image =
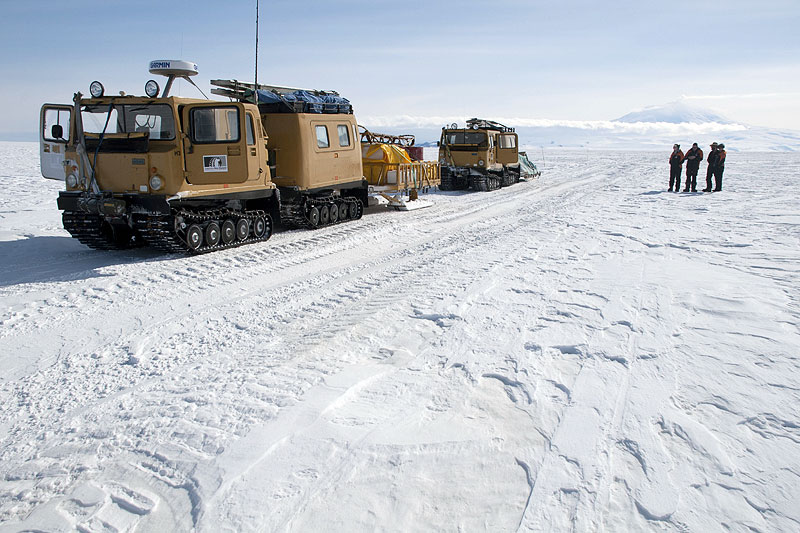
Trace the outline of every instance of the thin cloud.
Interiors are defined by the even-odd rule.
[[[681,99],[692,100],[715,100],[738,99],[750,99],[773,98],[795,98],[800,97],[800,92],[774,92],[770,93],[759,93],[737,94],[696,95],[683,95]]]
[[[642,134],[665,133],[705,133],[745,131],[748,127],[738,124],[725,124],[714,122],[699,123],[689,122],[680,123],[658,122],[640,122],[594,121],[539,119],[513,117],[511,118],[498,118],[497,121],[512,127],[523,128],[568,128],[589,131],[601,131],[611,133],[631,133]],[[374,128],[388,127],[395,128],[437,128],[454,123],[464,126],[465,118],[458,116],[422,116],[398,115],[396,116],[366,116],[361,118],[360,122]]]

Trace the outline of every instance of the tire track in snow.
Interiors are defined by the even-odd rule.
[[[110,382],[106,381],[100,389],[84,380],[76,380],[71,399],[62,395],[42,401],[42,406],[29,403],[25,404],[28,408],[34,408],[34,413],[38,412],[38,417],[50,415],[55,418],[63,418],[63,411],[73,415],[95,412],[86,420],[90,423],[94,420],[98,423],[111,413],[115,413],[120,408],[125,414],[137,408],[127,405],[130,397],[145,391],[150,392],[147,385],[151,383],[159,383],[164,381],[164,375],[171,373],[180,373],[181,361],[174,361],[153,365],[146,365],[147,359],[141,360],[143,354],[154,347],[166,344],[168,351],[158,356],[161,361],[166,361],[172,354],[181,353],[190,346],[198,345],[197,339],[187,340],[181,343],[180,338],[182,333],[175,330],[190,329],[189,324],[206,320],[202,311],[198,315],[189,310],[176,314],[171,310],[181,308],[180,301],[172,303],[170,309],[161,308],[157,310],[165,314],[166,318],[154,320],[146,318],[147,313],[131,313],[137,329],[148,333],[143,335],[136,333],[140,340],[128,338],[123,341],[115,343],[117,347],[107,351],[96,350],[101,352],[97,358],[106,363],[118,356],[116,351],[122,351],[125,365],[112,366],[113,372],[112,377],[105,372],[104,378],[113,378]],[[72,378],[82,374],[94,375],[97,369],[85,364],[84,357],[91,363],[90,353],[71,353],[65,356],[63,366],[49,367],[53,370],[52,375],[48,375],[48,369],[34,373],[32,384],[46,387],[64,372]],[[168,290],[163,301],[180,297],[181,293],[176,293],[172,287],[180,278],[176,280],[173,273],[167,272],[165,277],[159,273],[160,266],[144,285],[153,284]],[[188,446],[184,443],[181,448],[202,460],[204,456],[200,451],[209,444],[198,443]],[[213,258],[207,263],[209,276],[227,266],[226,261]],[[193,433],[206,434],[213,433],[212,428],[207,426],[198,426],[175,432],[188,435]],[[136,449],[137,445],[109,442],[103,444],[111,449],[118,447],[122,449]],[[24,425],[21,424],[13,430],[13,436],[16,441],[24,440]],[[210,284],[212,286],[202,286],[201,291],[216,300],[216,295],[210,296],[219,285]],[[6,449],[6,457],[19,456],[20,449]],[[58,426],[60,424],[39,418],[40,426]],[[99,397],[93,398],[79,394],[78,391],[93,393],[99,391]],[[137,371],[146,368],[151,375],[136,377]],[[146,430],[143,435],[143,442],[154,436],[150,430]],[[214,341],[224,340],[217,331],[210,335]],[[99,438],[103,439],[107,432],[93,436],[84,434],[80,437]],[[104,344],[102,337],[97,340],[96,347],[101,348]],[[68,425],[69,431],[76,432],[81,431],[73,425]],[[211,339],[207,342],[199,342],[200,347],[212,345]],[[30,390],[35,397],[48,398],[47,394],[36,395],[34,390]],[[166,465],[165,472],[173,467],[169,461],[165,461]],[[209,449],[213,455],[216,444],[211,444]],[[330,303],[334,309],[342,300]],[[173,485],[180,486],[186,483],[180,480]],[[265,290],[263,287],[249,292],[253,293]],[[230,300],[240,299],[241,295],[230,297]],[[178,342],[170,345],[174,337],[178,337]],[[126,388],[124,384],[128,384],[133,377],[133,384]],[[275,387],[275,383],[268,383],[267,388]],[[413,272],[414,266],[407,268],[407,272]],[[286,279],[285,284],[297,283]],[[140,286],[135,284],[132,290],[136,290]],[[242,282],[234,279],[233,285]],[[127,290],[123,284],[119,290]],[[65,344],[77,344],[77,340]],[[110,394],[106,395],[105,389],[109,389]],[[8,391],[12,394],[20,394],[20,389],[16,393]],[[455,221],[451,224],[454,227],[458,225]],[[108,312],[108,309],[101,309],[101,312]],[[458,244],[463,250],[464,243]],[[396,291],[398,287],[393,287],[391,291]],[[219,302],[223,308],[225,302]],[[309,288],[301,283],[302,288]],[[137,269],[143,265],[135,265]],[[161,281],[154,278],[162,277]],[[451,236],[450,241],[456,241]],[[124,354],[126,346],[128,353]],[[118,404],[119,398],[124,398]],[[134,310],[129,307],[126,311]],[[133,327],[126,330],[133,331]],[[265,416],[263,412],[258,416]],[[165,329],[164,333],[158,332]],[[78,471],[83,467],[79,466]],[[80,465],[80,461],[75,462]]]

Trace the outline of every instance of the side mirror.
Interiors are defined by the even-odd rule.
[[[63,139],[63,129],[61,125],[57,124],[52,126],[51,131],[51,138],[56,139]]]
[[[441,142],[439,141],[438,140],[436,144],[438,146],[436,147],[440,147],[441,146]]]

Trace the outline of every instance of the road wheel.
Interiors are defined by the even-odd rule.
[[[218,223],[212,220],[207,226],[205,232],[205,239],[207,244],[212,247],[217,245],[220,241],[221,236],[221,232],[220,227]]]
[[[186,233],[186,241],[188,246],[190,250],[196,251],[202,246],[203,242],[203,231],[201,227],[196,224],[192,224],[187,228]]]
[[[236,224],[236,238],[240,241],[246,240],[249,235],[250,231],[250,222],[246,219],[243,218],[238,220]]]
[[[228,244],[232,243],[235,239],[237,234],[236,226],[232,220],[226,219],[223,223],[221,229],[221,236],[223,244]]]
[[[312,227],[317,227],[320,222],[320,212],[317,207],[313,207],[309,210],[308,217],[308,221]]]
[[[272,226],[271,219],[268,215],[266,216],[257,216],[253,222],[253,230],[255,237],[262,240],[266,240],[270,238],[272,231]]]

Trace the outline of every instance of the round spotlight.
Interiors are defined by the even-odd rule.
[[[148,97],[153,98],[157,97],[160,89],[158,83],[154,80],[148,80],[145,85],[145,93]]]
[[[150,178],[149,183],[152,190],[160,190],[163,186],[163,181],[160,176],[156,175],[155,175]]]
[[[76,175],[74,174],[69,174],[66,178],[66,184],[68,188],[73,189],[77,187],[78,185],[78,179]]]
[[[93,81],[90,85],[90,93],[93,98],[99,98],[103,96],[104,92],[104,88],[102,84],[98,81]]]

